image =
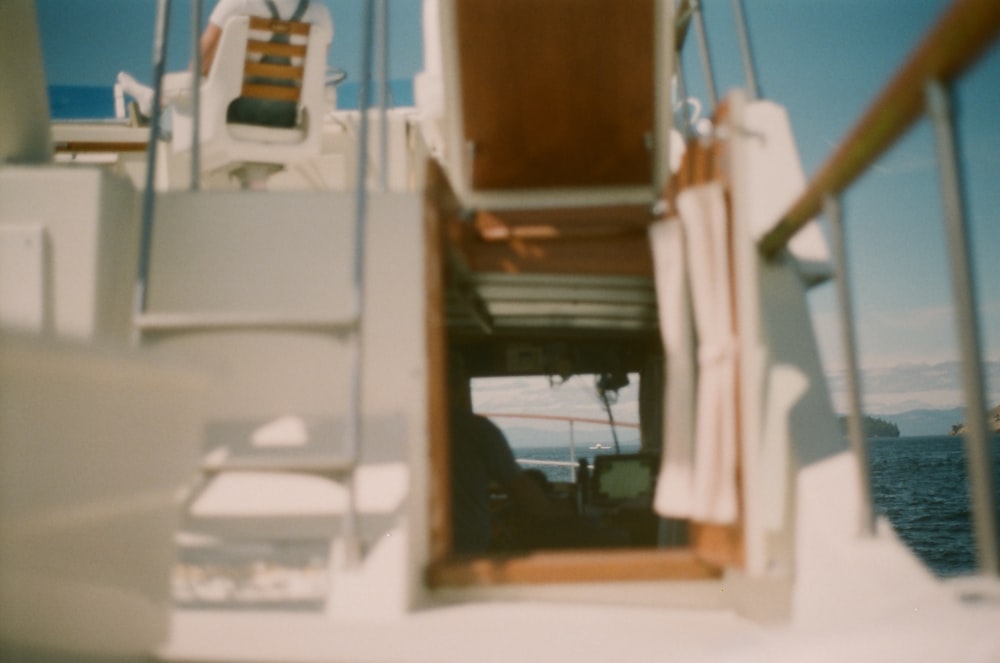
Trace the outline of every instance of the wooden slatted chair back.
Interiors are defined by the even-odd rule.
[[[301,96],[305,57],[307,53],[310,24],[306,23],[259,17],[250,17],[250,35],[247,42],[241,97],[298,102]]]

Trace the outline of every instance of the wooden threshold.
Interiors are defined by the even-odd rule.
[[[430,587],[454,587],[487,586],[503,584],[536,584],[659,580],[706,580],[721,577],[722,568],[704,561],[690,548],[662,549],[621,549],[590,551],[539,551],[515,555],[495,555],[487,557],[446,559],[431,564],[427,571],[427,581]]]
[[[54,143],[55,151],[61,153],[98,153],[121,152],[146,152],[148,144],[146,141],[140,142],[123,141],[117,142],[87,141],[61,141]]]

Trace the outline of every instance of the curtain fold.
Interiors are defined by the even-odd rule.
[[[665,353],[665,402],[663,414],[663,448],[654,506],[658,514],[664,517],[686,518],[691,512],[694,453],[694,392],[695,386],[694,341],[686,272],[683,227],[677,217],[651,225],[650,230],[651,247],[654,259],[654,276],[660,314],[660,327]]]
[[[679,220],[668,221],[652,232],[662,332],[667,356],[667,398],[664,453],[655,503],[659,515],[727,525],[737,520],[738,506],[736,480],[737,458],[737,346],[734,332],[728,211],[723,186],[717,181],[686,188],[677,195],[676,206]],[[697,366],[693,365],[693,335],[697,337]],[[695,334],[690,333],[692,318]]]

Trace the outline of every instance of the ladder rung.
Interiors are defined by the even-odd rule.
[[[202,472],[209,475],[237,471],[312,474],[330,476],[346,476],[355,469],[355,463],[349,458],[327,454],[307,455],[299,455],[282,457],[274,455],[212,457],[212,454],[204,459],[201,468]]]
[[[359,327],[357,318],[338,318],[323,316],[247,313],[145,313],[134,317],[133,325],[140,331],[157,332],[260,328],[293,329],[311,329],[345,334],[355,332]]]

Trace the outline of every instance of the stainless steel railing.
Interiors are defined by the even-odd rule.
[[[563,422],[567,424],[569,461],[543,461],[527,459],[518,459],[518,463],[529,464],[561,466],[570,469],[572,481],[576,481],[577,459],[576,424],[585,424],[611,426],[610,420],[603,419],[557,415],[552,415],[517,413],[480,413],[481,415],[491,419],[520,419],[540,421]],[[640,424],[631,422],[622,422],[615,420],[613,426],[618,427],[640,429]]]

